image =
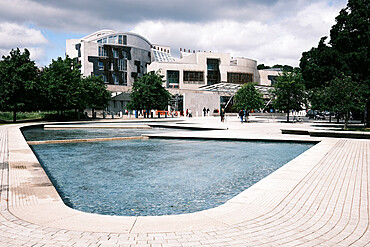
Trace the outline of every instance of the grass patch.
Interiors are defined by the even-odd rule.
[[[17,112],[16,117],[16,121],[19,122],[31,121],[50,120],[59,120],[61,121],[68,120],[83,119],[84,117],[81,113],[79,119],[76,112],[74,111],[65,111],[63,115],[58,115],[58,111],[49,111],[45,112],[39,111],[37,112]],[[13,112],[0,112],[0,124],[5,124],[14,122],[13,121]]]
[[[26,120],[37,119],[41,119],[45,117],[44,113],[40,112],[17,112],[17,115],[16,113],[17,120]],[[0,112],[0,120],[5,121],[12,121],[13,119],[13,112]]]

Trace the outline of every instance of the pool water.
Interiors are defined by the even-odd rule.
[[[312,146],[312,144],[223,141],[201,140],[181,140],[149,139],[147,140],[134,140],[97,142],[36,145],[32,147],[65,203],[72,208],[87,212],[109,215],[141,216],[152,215],[169,215],[189,213],[212,208],[224,203],[294,158]]]

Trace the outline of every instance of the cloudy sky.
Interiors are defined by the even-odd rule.
[[[195,50],[232,53],[230,55],[251,58],[267,65],[286,64],[297,66],[302,53],[317,45],[320,37],[329,35],[330,28],[335,22],[335,18],[341,9],[346,6],[348,0],[103,0],[0,0],[0,55],[9,54],[10,48],[28,48],[31,53],[31,58],[35,60],[39,66],[49,65],[51,61],[59,56],[64,57],[66,39],[80,38],[93,32],[103,29],[135,32],[145,37],[154,44],[169,45],[176,56],[180,47]]]

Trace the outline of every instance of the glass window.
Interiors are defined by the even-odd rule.
[[[240,73],[228,72],[227,75],[227,82],[229,83],[242,84],[250,82],[253,82],[253,74],[249,73]]]
[[[184,83],[195,84],[203,84],[204,82],[204,72],[202,71],[184,71],[183,78]]]
[[[119,59],[118,62],[118,68],[120,71],[127,70],[126,60],[124,59]]]
[[[123,37],[124,36],[120,35],[118,37],[118,44],[123,44]]]
[[[104,66],[103,62],[99,61],[98,64],[99,70],[104,70]]]
[[[178,88],[179,86],[179,71],[168,70],[167,73],[167,87],[170,88]]]
[[[118,50],[114,49],[113,50],[113,54],[114,58],[118,58],[119,57],[119,53]]]
[[[111,69],[113,72],[114,68],[114,63],[112,62],[110,67],[110,71]]]
[[[123,58],[127,58],[127,52],[126,51],[122,51]]]
[[[127,74],[128,73],[124,72],[122,74],[122,85],[127,86]]]
[[[106,50],[103,46],[99,46],[98,49],[98,56],[107,56],[107,54]]]
[[[98,42],[96,43],[102,43],[102,40],[100,39],[96,41]]]
[[[113,74],[112,77],[113,75],[113,81],[115,85],[118,85],[119,83],[119,77],[117,75]]]
[[[105,83],[107,83],[107,78],[105,74],[102,74],[102,78]]]
[[[102,43],[105,44],[107,43],[107,38],[105,38],[107,37],[103,38]]]
[[[117,42],[117,36],[116,35],[114,36],[109,36],[108,41],[109,44],[116,44]]]

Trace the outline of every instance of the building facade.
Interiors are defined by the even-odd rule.
[[[257,71],[257,61],[246,58],[232,58],[229,53],[221,53],[194,51],[180,49],[180,58],[174,58],[171,54],[171,48],[167,46],[152,44],[145,38],[137,34],[126,32],[118,32],[110,30],[101,30],[80,39],[71,39],[66,41],[66,55],[77,60],[81,65],[81,73],[85,76],[93,75],[102,77],[112,94],[112,100],[109,104],[108,111],[113,112],[124,111],[129,100],[130,89],[135,80],[150,71],[154,71],[164,76],[165,81],[163,86],[167,88],[174,97],[171,108],[177,110],[191,109],[194,113],[199,112],[205,107],[211,110],[220,108],[226,104],[232,93],[224,90],[218,91],[203,90],[202,88],[216,84],[241,85],[250,82],[255,82],[260,85],[267,86],[271,85],[271,81],[276,71]]]

